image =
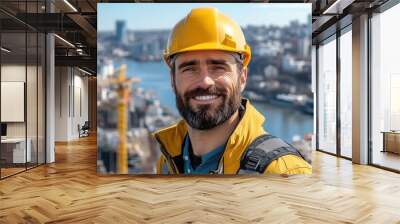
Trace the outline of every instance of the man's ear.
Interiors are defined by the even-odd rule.
[[[243,67],[242,72],[241,71],[239,82],[240,80],[240,88],[241,92],[243,92],[246,86],[247,80],[248,71],[248,67]]]

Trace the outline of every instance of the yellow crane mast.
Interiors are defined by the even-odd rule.
[[[102,83],[102,86],[107,86],[114,87],[118,95],[117,113],[118,119],[117,126],[119,137],[119,143],[117,156],[118,160],[118,173],[123,174],[128,174],[128,149],[127,145],[128,113],[128,104],[130,97],[132,84],[140,81],[140,79],[136,77],[131,78],[127,78],[126,74],[126,70],[127,66],[124,64],[115,72],[119,72],[118,76],[109,79]]]

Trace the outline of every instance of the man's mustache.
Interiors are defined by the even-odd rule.
[[[226,90],[221,88],[217,88],[216,86],[210,86],[209,88],[205,89],[200,87],[186,92],[184,95],[185,100],[188,100],[197,96],[210,95],[225,96],[227,95],[227,91]]]

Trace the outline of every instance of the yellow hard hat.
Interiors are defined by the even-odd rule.
[[[214,8],[195,8],[197,9],[192,9],[190,13],[176,24],[170,35],[166,49],[164,51],[163,57],[166,63],[170,66],[170,59],[172,55],[183,52],[202,50],[220,50],[239,53],[243,55],[243,66],[246,67],[249,63],[251,56],[251,49],[247,44],[243,33],[239,25],[231,19],[224,15]]]

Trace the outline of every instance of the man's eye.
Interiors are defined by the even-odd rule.
[[[188,67],[186,68],[185,68],[181,71],[184,72],[190,72],[196,70],[192,67]]]
[[[213,66],[212,69],[214,70],[221,71],[225,71],[225,67],[223,66]]]

